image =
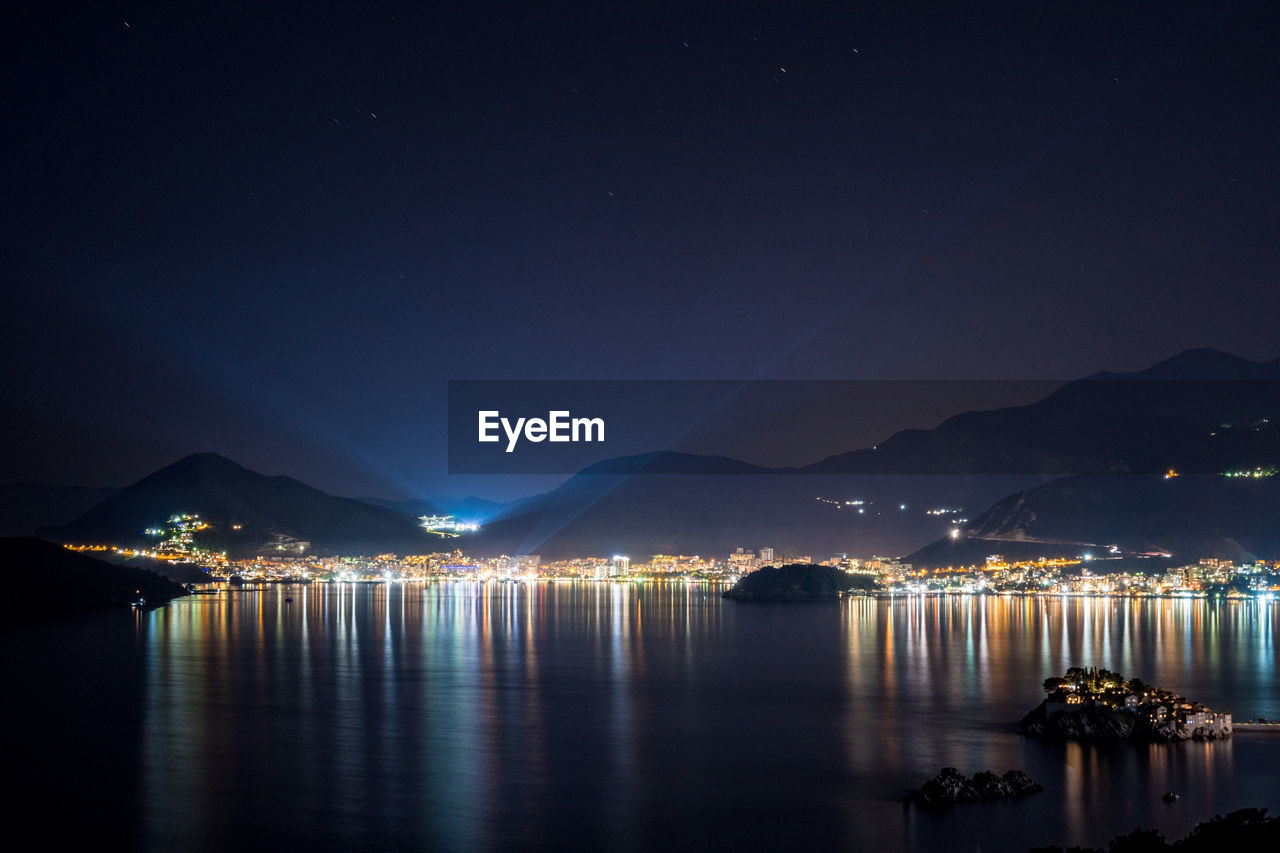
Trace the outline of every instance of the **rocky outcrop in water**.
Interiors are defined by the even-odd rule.
[[[965,776],[955,767],[945,767],[935,778],[925,783],[910,799],[919,806],[936,806],[967,802],[979,802],[1021,797],[1041,792],[1044,788],[1019,770],[1010,770],[1001,776],[989,770],[978,772],[971,779]]]

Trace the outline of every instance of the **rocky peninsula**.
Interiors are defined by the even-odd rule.
[[[1030,735],[1075,740],[1105,740],[1128,739],[1156,743],[1227,738],[1233,733],[1231,713],[1220,713],[1174,692],[1146,684],[1138,679],[1126,680],[1122,675],[1105,669],[1072,667],[1062,677],[1047,678],[1043,685],[1047,695],[1043,702],[1024,717],[1019,725]]]

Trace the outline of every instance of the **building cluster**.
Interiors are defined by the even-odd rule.
[[[1143,718],[1153,726],[1172,722],[1201,738],[1218,738],[1228,736],[1232,733],[1232,714],[1218,712],[1171,691],[1148,685],[1138,679],[1126,680],[1120,675],[1105,669],[1072,667],[1062,678],[1048,678],[1044,685],[1048,695],[1045,701],[1045,711],[1050,714],[1079,712],[1088,709],[1122,709]]]
[[[195,542],[198,533],[209,529],[210,525],[197,514],[184,513],[171,515],[162,526],[145,529],[144,533],[155,541],[154,550],[159,552],[182,555],[191,555],[211,553],[206,549],[200,548]],[[240,525],[236,524],[232,529],[240,530]]]
[[[1237,562],[1209,557],[1187,565],[1143,571],[1094,572],[1110,558],[1041,558],[1017,561],[994,553],[980,565],[924,568],[889,556],[853,557],[844,552],[816,561],[812,554],[780,553],[768,545],[751,550],[740,546],[722,558],[697,555],[652,554],[644,562],[619,553],[608,557],[581,557],[545,562],[537,555],[474,557],[458,549],[425,554],[322,557],[307,554],[307,543],[279,542],[263,556],[234,560],[200,546],[200,534],[210,526],[195,513],[172,514],[163,525],[145,531],[155,544],[144,550],[89,546],[67,546],[80,550],[113,550],[124,555],[194,563],[217,576],[267,581],[370,581],[438,579],[501,580],[573,579],[586,580],[674,579],[735,581],[762,568],[815,563],[875,578],[878,592],[893,595],[948,594],[1011,594],[1103,596],[1242,597],[1272,598],[1280,592],[1280,561]],[[459,522],[452,516],[423,516],[422,526],[448,540],[475,526]],[[943,507],[929,512],[952,513],[959,511]]]
[[[425,515],[417,517],[420,525],[426,531],[442,538],[458,538],[465,533],[478,531],[479,527],[477,523],[459,521],[454,515]]]
[[[763,547],[756,551],[739,547],[732,553],[728,555],[727,564],[734,574],[739,576],[761,568],[782,566],[792,564],[817,564],[839,568],[852,573],[889,577],[898,573],[910,571],[912,565],[890,557],[874,556],[867,558],[856,558],[842,552],[816,561],[812,554],[788,554],[779,556],[773,547]]]
[[[192,560],[217,577],[237,577],[247,580],[270,582],[328,581],[339,582],[450,580],[490,581],[528,581],[541,579],[618,580],[641,578],[718,579],[727,576],[728,564],[695,556],[679,555],[653,555],[648,563],[634,564],[628,555],[576,558],[546,562],[537,555],[474,557],[459,550],[419,555],[384,554],[371,556],[263,556],[234,560],[221,555],[207,555]]]
[[[1041,558],[1023,561],[1008,561],[1000,555],[991,555],[984,565],[901,571],[881,574],[881,583],[888,591],[896,593],[984,593],[1107,596],[1235,597],[1268,597],[1280,592],[1280,562],[1258,560],[1237,564],[1228,560],[1205,558],[1196,563],[1168,569],[1154,568],[1150,571],[1094,572],[1091,567],[1099,565],[1088,559]]]
[[[345,582],[403,580],[592,580],[703,580],[733,582],[744,575],[764,567],[813,562],[812,555],[790,555],[779,558],[772,547],[763,547],[757,550],[739,548],[722,558],[697,555],[652,554],[645,561],[633,561],[629,555],[615,554],[608,557],[579,557],[546,562],[537,555],[476,557],[459,550],[418,555],[333,556],[275,554],[235,560],[220,554],[191,554],[187,558],[210,571],[214,577],[231,577],[268,582],[326,581]],[[884,556],[862,561],[841,553],[821,562],[853,573],[878,574],[884,569],[899,570],[904,565]]]

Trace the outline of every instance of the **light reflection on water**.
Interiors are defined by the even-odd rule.
[[[136,618],[146,666],[140,797],[148,848],[216,849],[286,838],[324,850],[390,847],[560,849],[581,844],[624,849],[707,846],[962,849],[1022,849],[1035,844],[1097,844],[1140,823],[1177,835],[1214,813],[1245,806],[1280,806],[1280,784],[1269,771],[1280,759],[1280,735],[1253,735],[1213,744],[1084,746],[1027,740],[1011,724],[1039,701],[1041,680],[1074,664],[1101,665],[1180,691],[1238,716],[1280,717],[1275,670],[1275,605],[1177,600],[986,598],[852,599],[821,605],[762,606],[723,601],[713,585],[493,584],[279,586],[185,599]],[[1047,787],[1046,793],[1019,802],[966,806],[929,814],[900,804],[903,793],[950,764],[965,770],[1022,768]],[[1185,795],[1173,806],[1159,801],[1165,789]]]

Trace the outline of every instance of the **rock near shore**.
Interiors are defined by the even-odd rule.
[[[953,767],[946,767],[933,779],[925,783],[911,799],[916,804],[924,806],[936,806],[967,802],[981,802],[1020,797],[1042,792],[1043,787],[1029,778],[1023,771],[1010,770],[1001,776],[990,770],[978,772],[970,779]]]

